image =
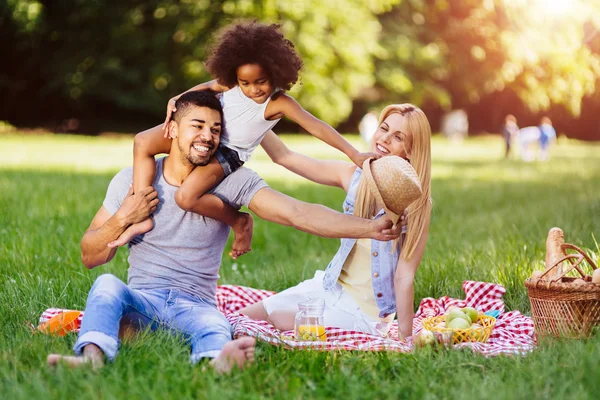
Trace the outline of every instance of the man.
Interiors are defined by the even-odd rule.
[[[219,102],[210,92],[188,92],[180,97],[176,104],[177,112],[167,128],[173,139],[168,157],[156,161],[157,169],[154,185],[134,194],[131,188],[132,168],[122,170],[111,181],[103,205],[93,219],[81,242],[82,259],[87,268],[92,268],[107,263],[115,256],[116,248],[107,246],[130,225],[142,221],[153,213],[156,228],[130,242],[128,285],[108,273],[97,278],[89,294],[79,336],[74,348],[76,356],[48,355],[50,366],[62,361],[72,366],[90,363],[94,366],[101,366],[106,358],[113,360],[119,349],[118,331],[122,317],[156,328],[162,327],[182,334],[191,343],[191,362],[210,357],[217,372],[229,372],[235,365],[241,368],[254,359],[254,338],[231,339],[231,328],[227,320],[217,309],[215,301],[216,286],[222,254],[230,229],[223,223],[181,210],[175,203],[174,195],[178,187],[194,168],[206,166],[218,147],[222,125],[222,110]],[[262,218],[326,237],[373,238],[389,240],[398,236],[399,228],[391,229],[391,221],[367,220],[341,214],[325,207],[301,202],[273,190],[251,170],[242,168],[227,177],[213,192],[236,208],[245,205]]]

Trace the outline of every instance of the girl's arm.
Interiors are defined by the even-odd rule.
[[[219,84],[216,79],[211,81],[199,84],[176,96],[175,96],[168,101],[167,109],[166,118],[162,127],[165,137],[167,136],[166,130],[168,123],[171,119],[172,113],[176,111],[175,104],[177,100],[182,94],[190,91],[203,90],[211,90],[217,92],[224,92],[230,89]]]
[[[361,153],[356,149],[333,128],[331,126],[315,117],[304,109],[290,96],[284,94],[271,102],[267,108],[268,115],[284,115],[291,119],[298,124],[312,135],[323,141],[347,155],[350,160],[360,167],[367,158],[379,156],[372,153]]]
[[[342,188],[347,191],[347,187],[356,168],[353,164],[343,161],[328,161],[318,160],[290,150],[273,131],[269,131],[262,140],[261,145],[272,160],[272,161],[305,178],[317,183]]]
[[[396,271],[394,278],[394,288],[396,299],[396,308],[397,314],[399,339],[405,338],[412,335],[412,326],[414,314],[414,279],[425,249],[428,234],[429,220],[428,220],[418,244],[410,260],[405,260],[401,257],[399,258]]]
[[[134,148],[133,177],[134,193],[137,193],[144,188],[152,185],[156,172],[155,155],[163,153],[169,153],[171,146],[171,139],[165,138],[160,125],[137,134],[134,139]]]

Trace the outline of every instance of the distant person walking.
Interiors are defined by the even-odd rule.
[[[549,160],[549,149],[552,143],[556,142],[556,132],[552,125],[550,118],[546,117],[542,117],[539,128],[540,130],[540,160],[545,161]]]
[[[502,133],[504,138],[506,151],[505,152],[505,159],[510,157],[511,144],[515,137],[519,129],[515,116],[511,114],[507,114],[502,129]]]

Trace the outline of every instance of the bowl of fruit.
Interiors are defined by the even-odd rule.
[[[452,332],[453,344],[467,342],[486,342],[490,336],[496,321],[496,318],[478,312],[475,308],[469,307],[460,308],[456,307],[451,307],[446,314],[440,316],[428,317],[423,320],[423,329],[434,332],[443,333]]]

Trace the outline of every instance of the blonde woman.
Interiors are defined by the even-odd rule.
[[[396,313],[400,339],[412,335],[412,328],[414,296],[414,278],[425,249],[431,213],[430,181],[431,177],[430,126],[425,114],[418,108],[410,104],[388,105],[381,113],[378,126],[369,149],[382,157],[397,156],[409,162],[416,172],[421,194],[408,208],[408,220],[401,240],[385,242],[368,239],[342,239],[340,248],[325,271],[317,271],[314,277],[262,301],[245,308],[239,312],[257,320],[267,320],[281,330],[292,330],[298,303],[315,298],[323,298],[325,302],[325,319],[326,325],[386,336]],[[273,161],[314,182],[344,189],[348,193],[344,203],[344,212],[367,218],[378,218],[391,211],[385,205],[393,199],[382,198],[370,188],[366,176],[371,176],[350,162],[317,160],[289,150],[274,133],[270,132],[263,140],[262,145]],[[390,168],[388,176],[394,176],[393,166],[398,163],[380,163]],[[387,191],[386,187],[376,187],[381,194]],[[389,215],[392,220],[397,220],[398,216]],[[362,167],[375,165],[378,161]]]

